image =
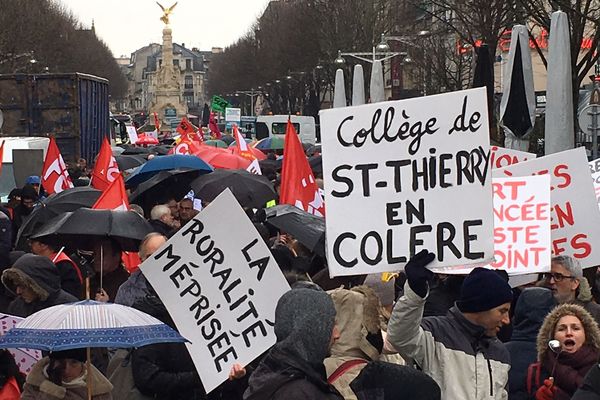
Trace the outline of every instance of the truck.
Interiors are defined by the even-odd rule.
[[[0,130],[0,137],[7,136],[47,137],[54,136],[64,160],[69,163],[84,157],[90,164],[98,152],[104,137],[110,135],[109,114],[109,83],[106,79],[86,74],[79,73],[47,74],[14,74],[0,75],[0,110],[3,115],[4,123]]]
[[[315,118],[311,116],[285,115],[261,115],[256,117],[255,132],[258,140],[275,135],[284,135],[288,119],[289,118],[296,131],[300,138],[301,142],[306,143],[315,144],[317,140]]]

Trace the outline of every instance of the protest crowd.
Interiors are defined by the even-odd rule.
[[[386,103],[386,127],[377,124],[382,111],[376,104],[321,111],[322,145],[304,145],[289,121],[281,147],[263,148],[246,140],[234,125],[231,135],[212,131],[212,138],[183,118],[175,141],[158,145],[112,147],[106,137],[95,159],[65,164],[54,138],[50,139],[42,172],[10,192],[9,201],[0,207],[0,400],[7,399],[310,400],[314,399],[395,400],[473,399],[600,400],[600,211],[584,149],[572,149],[537,158],[534,154],[490,145],[485,89],[474,89],[437,96]],[[220,141],[232,147],[210,146],[208,139]]]

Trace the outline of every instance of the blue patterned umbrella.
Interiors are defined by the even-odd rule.
[[[78,302],[54,306],[35,313],[22,321],[0,338],[0,348],[26,348],[50,351],[59,351],[77,348],[96,347],[131,348],[157,343],[174,342],[186,342],[187,340],[174,330],[157,319],[134,308],[112,303],[103,303],[90,300],[86,300]]]
[[[208,164],[198,157],[191,155],[167,155],[165,156],[157,156],[135,169],[133,173],[128,176],[125,182],[127,187],[134,187],[149,179],[160,172],[165,170],[184,169],[198,170],[201,174],[213,172],[213,168]]]

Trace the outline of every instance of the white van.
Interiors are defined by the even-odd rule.
[[[300,138],[301,142],[306,143],[315,144],[316,140],[316,131],[315,120],[313,116],[282,115],[262,115],[256,117],[256,139],[258,140],[275,135],[284,135],[285,133],[288,117],[290,119]]]
[[[0,174],[0,199],[5,202],[8,195],[12,189],[23,186],[26,178],[31,175],[40,175],[42,170],[43,162],[49,143],[49,138],[45,137],[0,137],[0,143],[4,143],[2,159],[2,168]]]

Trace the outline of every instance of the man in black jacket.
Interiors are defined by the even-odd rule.
[[[8,314],[22,317],[26,317],[40,310],[56,305],[68,303],[77,301],[77,298],[61,289],[60,282],[60,277],[56,266],[46,257],[29,254],[25,254],[16,261],[13,266],[2,273],[2,283],[17,296],[10,304],[7,310]]]
[[[588,373],[585,378],[582,386],[577,390],[571,400],[600,400],[600,365],[595,366]]]
[[[340,337],[335,322],[336,311],[332,300],[324,291],[304,288],[290,290],[279,299],[276,309],[274,329],[277,341],[249,379],[249,386],[244,395],[245,400],[331,400],[344,399],[327,381],[323,360],[328,356],[332,344]]]

